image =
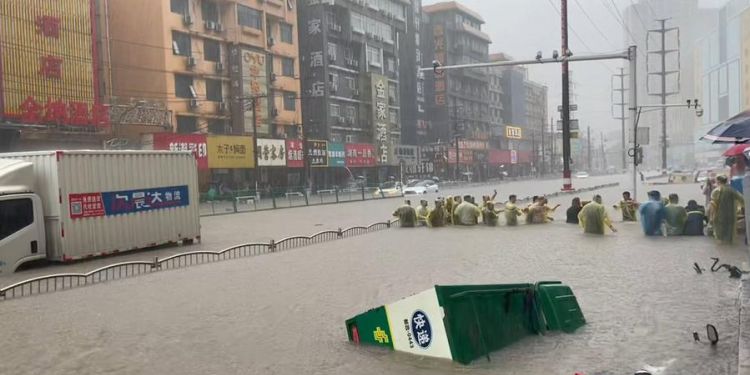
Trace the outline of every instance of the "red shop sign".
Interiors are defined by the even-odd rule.
[[[286,158],[287,162],[287,167],[292,168],[304,168],[303,140],[286,140],[287,156]]]
[[[199,170],[208,170],[208,159],[207,140],[205,135],[199,134],[187,134],[165,133],[153,133],[153,150],[185,151],[191,151],[195,156]]]
[[[345,161],[347,167],[368,167],[376,165],[376,154],[374,145],[368,144],[345,144]]]

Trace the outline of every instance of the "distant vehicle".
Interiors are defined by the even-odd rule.
[[[582,178],[580,179],[586,178],[590,177],[589,176],[588,172],[584,171],[580,171],[575,174],[576,179],[577,178]]]
[[[431,180],[421,180],[423,181],[418,181],[414,183],[409,184],[403,191],[404,195],[420,194],[435,193],[439,192],[439,186],[435,181]]]
[[[373,194],[373,196],[377,198],[380,197],[391,197],[402,196],[402,186],[400,182],[389,181],[384,183],[383,183],[377,188]]]

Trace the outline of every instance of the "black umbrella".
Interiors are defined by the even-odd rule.
[[[710,141],[715,144],[720,143],[733,143],[738,144],[750,142],[750,110],[747,110],[719,124],[700,139]]]

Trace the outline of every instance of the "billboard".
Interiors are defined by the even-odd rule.
[[[347,167],[370,167],[376,165],[377,154],[374,146],[370,144],[353,144],[347,143],[345,146],[345,163]]]
[[[92,22],[95,13],[94,0],[3,0],[0,4],[0,43],[2,50],[0,61],[0,106],[3,118],[14,122],[37,125],[42,124],[77,128],[100,129],[109,127],[109,109],[99,102],[99,61],[96,39],[96,22]]]
[[[327,167],[329,162],[328,161],[328,145],[326,141],[312,140],[307,140],[307,155],[310,161],[310,167]]]
[[[195,156],[197,163],[198,170],[208,170],[208,148],[206,135],[202,134],[188,134],[166,133],[154,133],[144,135],[143,145],[145,149],[158,150],[181,151],[191,151]]]
[[[257,140],[258,152],[258,166],[286,166],[286,142],[282,139],[259,139]]]
[[[255,168],[253,141],[252,137],[240,136],[223,136],[217,135],[215,136],[207,136],[208,158],[208,167],[213,168],[228,169]]]
[[[343,143],[329,142],[328,145],[328,165],[331,167],[346,167],[346,157],[345,146]]]
[[[303,140],[288,140],[286,142],[286,151],[287,167],[292,168],[304,168]]]
[[[388,103],[388,98],[389,84],[387,78],[378,74],[372,73],[371,83],[373,108],[373,120],[375,139],[377,150],[378,163],[382,165],[387,165],[391,160],[391,149],[389,115],[390,111]]]
[[[507,126],[506,125],[505,130],[506,138],[511,139],[522,139],[523,137],[522,135],[523,129],[519,127]]]
[[[242,85],[242,95],[245,99],[244,114],[244,128],[246,133],[253,133],[252,127],[255,122],[257,128],[257,132],[261,134],[270,134],[270,129],[268,113],[268,100],[265,98],[255,98],[255,113],[257,117],[254,123],[253,114],[253,104],[250,97],[266,96],[268,93],[268,70],[266,53],[258,52],[248,49],[241,49],[240,66]]]

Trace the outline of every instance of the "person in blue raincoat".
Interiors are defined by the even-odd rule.
[[[665,208],[658,191],[650,191],[648,193],[649,201],[640,206],[639,211],[641,218],[641,223],[645,236],[663,236],[662,225],[665,220]]]

